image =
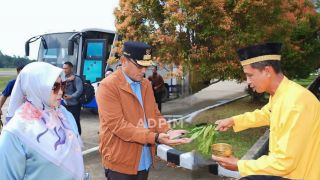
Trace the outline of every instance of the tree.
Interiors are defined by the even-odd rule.
[[[116,23],[116,27],[120,35],[126,40],[141,40],[152,44],[155,48],[156,59],[162,63],[172,63],[184,66],[183,70],[191,72],[191,77],[194,87],[199,87],[199,84],[206,84],[212,79],[231,79],[244,80],[244,75],[241,67],[237,59],[236,50],[245,46],[262,42],[279,41],[283,43],[283,54],[282,61],[285,74],[291,78],[302,78],[308,76],[310,72],[320,66],[319,55],[320,42],[319,33],[320,22],[319,15],[316,11],[312,2],[305,0],[270,0],[266,1],[262,0],[120,0],[119,8],[115,9]]]
[[[27,58],[12,56],[4,55],[0,50],[0,68],[15,68],[17,67],[17,63],[24,63],[29,62],[31,61]]]

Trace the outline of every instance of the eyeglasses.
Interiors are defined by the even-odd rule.
[[[60,89],[63,91],[65,90],[66,82],[66,81],[62,82],[55,82],[52,89],[55,94],[58,94]]]

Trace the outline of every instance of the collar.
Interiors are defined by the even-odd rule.
[[[120,68],[110,75],[111,76],[115,77],[116,81],[120,88],[121,89],[125,91],[134,95],[133,91],[132,93],[131,84],[129,83],[137,83],[141,84],[141,90],[142,96],[145,96],[148,86],[149,88],[148,84],[150,83],[149,80],[144,79],[140,82],[135,82],[130,79]]]
[[[141,84],[141,82],[133,81],[122,69],[121,71],[123,74],[126,80],[130,85],[133,84]]]
[[[64,76],[68,78],[69,77],[75,74],[72,72],[69,74]]]
[[[286,90],[289,83],[290,82],[286,76],[285,75],[278,87],[274,95],[269,97],[274,101],[280,97],[281,97],[281,96]]]

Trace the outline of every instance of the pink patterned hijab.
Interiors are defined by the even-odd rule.
[[[73,175],[75,179],[83,180],[84,170],[83,159],[81,149],[81,140],[77,132],[74,117],[62,106],[54,109],[50,107],[50,98],[53,85],[62,72],[62,69],[56,67],[50,64],[42,62],[34,62],[26,66],[20,73],[16,81],[10,100],[7,117],[11,117],[9,122],[6,125],[3,130],[8,131],[16,135],[24,143],[35,150],[51,162],[55,164]]]

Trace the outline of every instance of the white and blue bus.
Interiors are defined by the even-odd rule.
[[[78,32],[69,32],[49,33],[32,37],[25,44],[25,48],[26,56],[29,56],[30,43],[40,40],[40,42],[37,61],[47,62],[61,68],[65,62],[70,61],[74,66],[73,72],[85,80],[89,80],[96,90],[99,83],[104,77],[107,60],[114,55],[111,50],[118,38],[116,32],[108,30],[98,29],[85,29]],[[83,105],[84,108],[98,109],[95,97],[91,102]]]

